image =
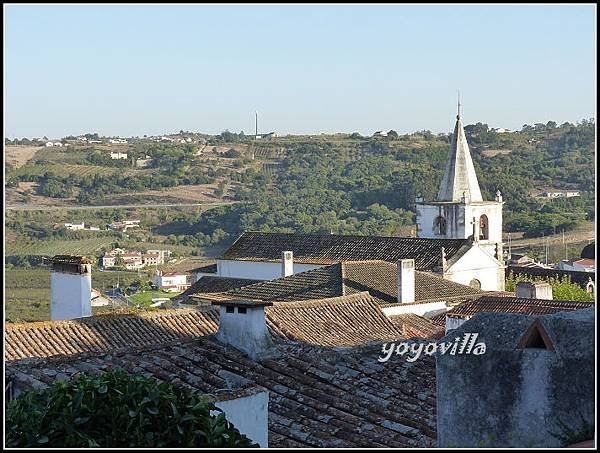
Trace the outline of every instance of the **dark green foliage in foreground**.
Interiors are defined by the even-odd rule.
[[[59,380],[46,390],[26,392],[20,395],[7,406],[6,419],[6,446],[11,447],[248,447],[257,446],[226,420],[222,411],[206,400],[199,394],[188,389],[175,387],[167,383],[128,374],[120,369],[95,376],[80,375],[69,382]],[[219,415],[211,416],[210,411],[218,411]]]

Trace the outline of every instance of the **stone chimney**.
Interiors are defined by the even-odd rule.
[[[91,261],[85,257],[68,255],[56,255],[51,260],[52,265],[51,270],[51,320],[66,320],[92,316],[91,305]]]
[[[266,324],[265,313],[265,306],[271,306],[273,302],[268,302],[257,300],[229,300],[213,302],[213,305],[220,305],[220,318],[219,329],[216,335],[217,340],[247,353],[249,357],[255,360],[268,354],[273,345],[273,341]]]
[[[293,252],[291,251],[283,251],[282,254],[282,262],[281,267],[282,265],[281,277],[285,277],[289,276],[293,274]]]
[[[397,266],[397,297],[398,303],[411,303],[415,302],[415,264],[414,259],[403,259],[398,261]]]
[[[552,288],[550,284],[546,282],[518,282],[516,288],[516,298],[541,299],[552,300],[553,298]]]

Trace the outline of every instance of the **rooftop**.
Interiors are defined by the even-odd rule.
[[[270,447],[433,447],[436,439],[435,364],[430,356],[412,363],[398,356],[384,364],[377,361],[382,345],[376,344],[344,350],[330,349],[281,340],[276,341],[279,357],[254,361],[243,353],[219,343],[210,336],[192,340],[178,340],[157,345],[134,346],[104,353],[83,353],[72,356],[43,359],[29,359],[6,363],[6,379],[20,386],[44,388],[57,379],[68,379],[80,372],[93,373],[115,367],[212,394],[229,387],[237,380],[269,390],[269,413],[268,422]]]
[[[211,301],[245,298],[256,300],[281,301],[295,301],[336,297],[368,291],[378,304],[397,303],[397,265],[383,261],[360,261],[339,263],[268,281],[264,281],[219,293],[189,293],[196,298]],[[477,295],[485,293],[480,290],[453,282],[431,273],[415,271],[415,301],[420,301]]]
[[[444,325],[446,315],[450,316],[469,317],[481,312],[508,313],[519,313],[533,316],[554,314],[563,311],[571,311],[594,307],[594,302],[554,300],[521,298],[501,296],[484,296],[475,299],[461,303],[441,316],[435,316],[430,320],[439,325]]]
[[[420,270],[432,270],[441,264],[441,249],[444,248],[447,260],[460,256],[470,248],[469,239],[439,239],[363,236],[248,232],[244,232],[220,258],[226,260],[271,261],[281,261],[281,251],[293,251],[295,263],[332,264],[342,261],[382,260],[395,263],[401,259],[415,259],[415,267]]]

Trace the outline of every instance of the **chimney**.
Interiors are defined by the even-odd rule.
[[[265,306],[270,306],[274,303],[257,300],[228,300],[226,301],[215,301],[212,305],[220,305],[220,316],[219,329],[216,335],[217,340],[223,343],[227,344],[248,354],[250,358],[255,360],[268,354],[273,345],[273,341],[270,333],[267,327],[265,317]]]
[[[289,276],[293,274],[293,252],[291,251],[283,251],[282,254],[282,266],[281,277],[285,277]]]
[[[516,288],[516,298],[539,299],[552,300],[553,298],[552,288],[550,284],[546,282],[518,282]]]
[[[52,265],[51,270],[51,320],[65,320],[74,319],[91,316],[91,261],[85,257],[68,255],[56,255],[51,260]]]
[[[397,266],[397,299],[399,303],[411,303],[415,302],[415,266],[414,259],[403,259],[398,261]]]

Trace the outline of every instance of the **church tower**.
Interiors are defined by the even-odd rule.
[[[436,200],[425,202],[419,196],[416,200],[417,236],[423,238],[470,239],[502,262],[502,208],[503,204],[501,192],[497,191],[494,201],[484,201],[482,197],[460,115],[460,100],[459,100],[455,126],[444,175],[439,188]]]

